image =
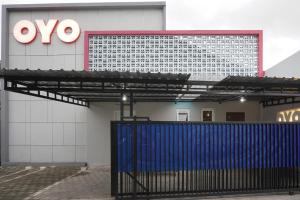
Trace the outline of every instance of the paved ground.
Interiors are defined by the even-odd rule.
[[[47,168],[34,167],[25,169],[24,167],[8,167],[2,168],[1,166],[0,171],[0,200],[20,200],[25,198],[46,187],[53,184],[58,181],[77,173],[80,168],[78,167],[45,167]]]
[[[79,167],[49,167],[43,168],[35,167],[24,170],[24,167],[11,167],[1,168],[0,166],[0,200],[17,200],[21,199],[30,200],[54,200],[69,199],[103,200],[114,199],[110,197],[110,168],[103,168],[89,169],[82,172]],[[271,195],[249,196],[234,196],[197,198],[187,198],[186,200],[206,199],[215,200],[292,200],[300,200],[300,194],[291,196],[287,195]]]
[[[50,200],[73,199],[113,199],[110,195],[110,168],[98,168],[96,169],[90,169],[85,171],[81,171],[81,172],[77,174],[67,178],[60,182],[44,190],[32,195],[30,199],[37,200],[37,199]]]

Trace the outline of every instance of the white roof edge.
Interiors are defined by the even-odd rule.
[[[150,1],[148,2],[109,2],[89,3],[55,3],[35,4],[4,4],[1,6],[5,9],[10,10],[25,10],[29,8],[34,9],[40,10],[45,9],[88,9],[98,7],[152,7],[150,6],[157,7],[165,7],[167,2],[163,1]]]

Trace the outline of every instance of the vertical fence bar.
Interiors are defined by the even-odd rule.
[[[172,159],[173,163],[172,167],[173,177],[174,175],[173,179],[173,183],[172,192],[175,192],[175,188],[176,186],[175,182],[176,178],[175,179],[176,175],[176,169],[175,162],[176,164],[175,157],[175,126],[173,122],[171,125],[172,129],[172,133],[170,133],[170,134],[174,133],[173,134],[172,140],[173,138],[172,145],[173,158]]]
[[[167,192],[167,141],[168,143],[167,138],[167,130],[166,123],[163,127],[163,136],[164,140],[163,142],[164,152],[163,150],[164,158],[163,162],[164,164],[164,191],[163,191],[164,193]]]
[[[184,171],[186,180],[185,181],[185,192],[189,191],[188,190],[189,183],[188,182],[188,162],[189,158],[188,153],[188,145],[189,147],[188,143],[189,139],[188,134],[188,128],[189,127],[185,126],[184,127],[185,138],[184,136],[185,144],[185,149],[184,147],[185,153],[185,160]]]
[[[203,133],[202,129],[202,125],[200,125],[198,126],[199,130],[199,158],[198,164],[199,166],[199,179],[198,184],[199,184],[198,188],[199,186],[199,191],[200,193],[203,192],[203,186],[204,184],[203,179],[203,175],[204,167],[202,163],[203,156],[202,155],[202,148],[204,148],[203,142],[201,141],[203,141],[202,137]]]
[[[245,132],[246,135],[245,136],[246,149],[245,156],[245,164],[244,168],[245,172],[245,190],[247,191],[249,190],[248,185],[249,175],[248,177],[249,173],[248,169],[249,161],[249,145],[248,141],[249,142],[248,138],[249,134],[248,129],[249,131],[249,125],[247,124],[245,128],[246,129]]]
[[[294,144],[295,146],[295,136],[294,125],[291,127],[292,131],[290,140],[291,142],[291,148],[290,146],[291,150],[290,148],[291,152],[291,158],[290,156],[291,162],[291,169],[292,167],[291,171],[292,175],[291,173],[292,178],[291,183],[291,188],[293,188],[294,190],[295,186],[295,176],[296,178],[295,169],[295,151],[294,146],[295,148]]]
[[[178,141],[177,146],[177,191],[180,192],[180,152],[181,154],[180,149],[180,125],[178,124],[176,125],[177,129],[177,143]]]
[[[259,161],[257,149],[258,149],[258,143],[257,139],[259,138],[257,125],[255,123],[254,125],[254,190],[258,190],[259,189],[258,184],[258,172],[259,166],[258,161]]]
[[[137,123],[135,123],[133,129],[133,199],[137,199],[137,169],[138,165],[137,158],[137,147],[138,149],[137,145],[138,147],[137,140]]]
[[[196,171],[195,172],[195,179],[196,177],[195,184],[195,188],[194,186],[196,193],[199,193],[198,182],[198,170],[199,172],[198,162],[199,150],[200,146],[198,142],[198,138],[200,133],[199,134],[199,129],[198,125],[195,125],[195,130],[196,130],[195,134],[196,140],[196,144],[195,149],[196,147],[195,158],[195,167]]]
[[[298,188],[298,179],[299,175],[298,170],[299,170],[298,168],[299,164],[298,155],[298,124],[295,124],[294,131],[295,136],[294,140],[295,138],[294,145],[294,153],[295,153],[294,157],[295,163],[294,162],[295,172],[295,178],[294,182],[295,180],[294,188]]]
[[[180,124],[181,130],[181,136],[182,136],[181,140],[181,144],[182,148],[181,147],[182,153],[181,151],[182,155],[181,164],[182,169],[181,170],[182,175],[181,184],[182,182],[181,192],[184,192],[184,185],[185,181],[184,176],[184,158],[185,160],[184,151],[184,138],[185,136],[183,126],[184,125]]]
[[[261,185],[260,189],[265,189],[265,180],[264,165],[265,158],[264,153],[264,149],[265,145],[264,140],[265,130],[263,125],[260,125],[261,141],[261,150],[260,148],[261,152],[261,173],[260,171],[261,175]]]
[[[280,130],[281,132],[280,128],[281,128],[280,126],[276,126],[276,135],[277,135],[276,139],[277,145],[277,149],[274,151],[277,151],[276,164],[276,172],[277,182],[276,189],[279,189],[280,187],[280,182],[281,184],[280,177],[281,173],[280,168],[280,151],[281,145]]]
[[[270,162],[271,164],[270,148],[271,141],[270,134],[270,127],[267,123],[266,128],[266,158],[267,156],[266,163],[266,170],[267,174],[266,179],[268,183],[267,185],[267,189],[270,189],[271,187],[272,182],[270,181],[272,181],[272,177],[270,176],[272,168],[271,169],[271,165]]]
[[[151,147],[150,152],[151,164],[150,162],[151,170],[151,188],[150,186],[149,190],[152,194],[154,191],[154,185],[155,175],[154,177],[155,173],[155,145],[156,141],[154,135],[155,132],[153,130],[153,126],[150,125],[152,124],[148,124],[150,131],[150,143]]]
[[[228,141],[230,137],[229,136],[230,131],[229,127],[230,128],[228,124],[224,125],[226,126],[226,130],[224,136],[225,134],[225,148],[226,146],[225,153],[225,161],[226,165],[225,172],[225,186],[224,190],[227,191],[231,190],[230,189],[229,184],[229,178],[230,162],[230,157],[231,159],[230,152],[229,144],[230,142]]]
[[[299,188],[299,162],[300,164],[299,157],[299,130],[300,132],[299,127],[300,127],[299,124],[296,124],[295,127],[295,132],[296,136],[295,143],[295,150],[296,156],[295,155],[296,165],[295,167],[297,168],[295,169],[296,171],[296,188]]]
[[[145,126],[145,130],[146,144],[146,154],[145,165],[146,181],[146,188],[147,198],[149,197],[149,193],[150,179],[149,174],[151,171],[151,169],[149,169],[149,165],[150,161],[149,156],[150,158],[149,154],[149,150],[150,146],[149,141],[149,136],[148,127],[147,125],[143,125]]]
[[[162,185],[162,180],[163,172],[162,174],[163,166],[163,156],[162,154],[164,146],[163,145],[163,139],[162,141],[163,134],[162,129],[162,125],[159,125],[159,137],[160,141],[159,143],[160,147],[159,152],[160,150],[160,160],[159,175],[159,191],[162,192],[163,192],[163,187],[162,189],[163,183]]]
[[[159,149],[160,145],[158,139],[159,138],[158,135],[158,127],[155,123],[154,126],[155,134],[154,132],[155,140],[155,193],[159,192],[158,191],[158,183],[159,167],[158,165],[159,161],[158,163],[159,157]]]
[[[208,189],[207,174],[207,168],[208,164],[207,159],[207,153],[208,149],[207,146],[208,144],[207,139],[208,141],[207,136],[206,131],[207,133],[206,126],[208,125],[204,124],[202,126],[203,137],[203,141],[202,143],[204,148],[203,149],[203,174],[204,184],[203,189],[205,193],[206,193]]]
[[[229,158],[230,156],[229,163],[229,178],[228,176],[229,182],[229,191],[232,191],[232,171],[233,165],[232,167],[233,159],[232,152],[233,154],[232,145],[233,147],[232,142],[232,129],[231,125],[227,125],[229,126],[229,150],[230,148],[229,155],[230,155]]]
[[[127,168],[124,169],[124,165],[128,164],[129,163],[125,162],[123,157],[124,155],[125,159],[127,158],[130,153],[128,149],[128,141],[126,140],[128,135],[127,130],[123,132],[123,126],[121,123],[120,126],[122,129],[120,130],[120,134],[121,140],[123,140],[124,141],[124,137],[125,138],[125,142],[124,142],[120,142],[119,148],[120,150],[120,158],[121,162],[120,164],[122,165],[122,169],[120,169],[120,182],[122,182],[120,190],[122,192],[120,192],[123,196],[123,193],[127,193],[128,192],[127,188],[128,182],[128,177],[126,173],[125,172],[131,173],[130,172],[130,170],[127,170]],[[125,152],[121,152],[124,150],[125,148]],[[131,162],[130,164],[132,164]]]
[[[117,151],[118,153],[117,135],[116,128],[115,124],[111,123],[111,196],[117,196],[118,194],[118,165],[117,167],[118,163],[117,161],[118,157]]]
[[[168,134],[168,165],[167,169],[168,173],[168,184],[169,188],[168,191],[170,194],[171,188],[171,164],[172,164],[171,159],[171,146],[172,142],[171,140],[170,125],[169,123],[167,127],[168,131],[167,130]]]
[[[247,159],[249,160],[248,170],[249,174],[249,181],[248,190],[251,191],[252,189],[252,177],[253,179],[252,171],[253,173],[252,169],[252,165],[253,153],[252,155],[253,150],[252,141],[253,141],[252,134],[253,136],[252,131],[252,124],[248,124],[248,143],[249,141],[248,145],[249,155]]]
[[[272,179],[271,184],[272,182],[271,186],[271,189],[275,189],[276,183],[276,160],[275,162],[276,154],[275,156],[276,152],[276,129],[273,124],[270,125],[271,129],[271,135],[270,133],[271,142],[271,150],[270,148],[271,162],[272,173],[271,175]]]

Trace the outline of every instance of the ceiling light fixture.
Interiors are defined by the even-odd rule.
[[[124,94],[122,97],[122,101],[127,101],[127,96]]]
[[[246,98],[242,96],[241,98],[240,96],[240,102],[243,103],[246,101]]]

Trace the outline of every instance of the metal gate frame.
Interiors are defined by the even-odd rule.
[[[229,194],[271,192],[292,192],[300,189],[300,175],[299,171],[300,161],[300,123],[226,123],[176,122],[160,122],[151,121],[145,122],[129,121],[112,121],[111,126],[111,193],[118,199],[142,199],[217,195]],[[154,135],[161,138],[153,140]],[[157,160],[156,155],[162,157]],[[174,139],[176,134],[178,140]],[[178,128],[177,133],[174,127]],[[154,126],[159,128],[149,128]],[[226,128],[221,131],[221,127]],[[155,160],[151,159],[155,156]]]

